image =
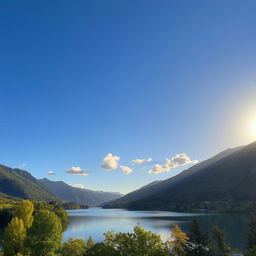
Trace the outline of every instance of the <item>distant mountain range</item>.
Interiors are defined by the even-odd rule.
[[[62,181],[51,181],[45,178],[40,180],[39,180],[48,190],[60,198],[64,200],[78,203],[83,204],[94,205],[98,205],[108,201],[110,201],[121,197],[122,195],[121,193],[111,192],[95,191],[87,189],[77,188],[71,186],[67,184]]]
[[[94,205],[98,205],[108,201],[116,199],[122,196],[122,194],[113,192],[106,192],[75,188],[61,181],[56,182],[46,179],[38,180],[32,176],[29,172],[16,168],[11,168],[0,164],[0,197],[9,198],[17,198],[34,200],[45,201],[66,201],[73,202],[81,204]]]
[[[164,210],[177,209],[193,204],[199,204],[202,202],[256,202],[256,142],[245,146],[226,150],[213,157],[194,166],[169,179],[153,182],[114,201],[103,204],[107,208],[119,207],[131,209],[160,209]]]
[[[162,210],[189,210],[197,207],[202,204],[230,202],[237,204],[242,204],[247,202],[256,204],[256,142],[245,146],[226,150],[209,159],[198,164],[190,168],[171,178],[161,181],[155,181],[141,188],[123,196],[120,193],[96,191],[85,189],[75,188],[61,181],[51,181],[47,179],[38,180],[32,176],[29,172],[16,168],[15,169],[0,165],[0,197],[10,198],[18,198],[45,201],[68,201],[82,204],[95,205],[102,205],[106,208],[119,208],[151,210],[161,209]]]

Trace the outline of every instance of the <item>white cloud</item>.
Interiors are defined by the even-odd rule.
[[[190,164],[194,164],[198,163],[198,160],[192,160],[184,153],[180,154],[178,154],[171,158],[171,168],[176,168],[176,167],[185,165]]]
[[[158,174],[162,173],[167,172],[171,169],[170,164],[170,160],[168,159],[167,158],[164,165],[157,164],[150,170],[149,171],[150,174]]]
[[[157,164],[150,170],[149,171],[150,174],[158,174],[170,171],[172,169],[181,166],[191,164],[195,164],[199,161],[195,160],[192,160],[184,153],[180,154],[178,154],[174,156],[170,159],[167,158],[164,165]]]
[[[146,162],[151,162],[152,160],[152,158],[148,158],[146,159],[138,159],[132,160],[132,163],[140,165],[141,164],[148,163]]]
[[[110,153],[108,154],[107,154],[103,160],[101,167],[108,170],[115,170],[117,169],[119,165],[118,166],[118,162],[120,158],[119,156],[114,156]]]
[[[71,186],[77,188],[83,189],[86,187],[82,184],[70,184]]]
[[[129,173],[133,172],[133,170],[127,166],[120,166],[120,168],[123,172],[125,174],[131,174]]]
[[[52,171],[48,171],[48,175],[55,175],[56,173]]]
[[[79,167],[71,167],[71,168],[66,171],[66,172],[70,174],[77,175],[85,176],[89,175],[88,171],[86,170],[84,170]]]

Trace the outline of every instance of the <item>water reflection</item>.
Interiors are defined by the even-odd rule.
[[[64,241],[71,237],[76,238],[82,238],[87,240],[89,236],[93,237],[95,241],[102,241],[104,238],[103,233],[108,231],[121,232],[132,232],[134,226],[139,223],[144,229],[160,234],[163,240],[167,240],[171,233],[171,228],[173,224],[179,224],[184,231],[188,232],[188,226],[192,219],[197,218],[206,230],[210,231],[214,224],[218,225],[226,230],[229,234],[228,239],[234,248],[244,248],[245,245],[246,235],[248,231],[246,216],[237,214],[233,215],[227,214],[210,214],[182,213],[159,211],[129,211],[122,209],[112,209],[90,208],[91,209],[79,210],[72,210],[68,211],[69,216],[70,216],[68,228],[64,233]]]

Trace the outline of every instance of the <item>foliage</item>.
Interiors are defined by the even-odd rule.
[[[90,248],[94,246],[95,244],[95,243],[92,237],[90,235],[87,242],[87,246]]]
[[[115,249],[115,248],[112,247],[103,242],[99,243],[96,243],[93,247],[89,248],[86,252],[86,256],[120,256]]]
[[[246,256],[256,256],[256,246],[255,246],[251,248],[246,250],[245,255]]]
[[[25,228],[30,228],[32,225],[34,219],[33,214],[34,210],[34,206],[32,202],[28,200],[22,200],[15,208],[13,216],[18,217],[18,218],[23,220]]]
[[[117,255],[130,256],[138,256],[136,255],[145,256],[157,256],[166,255],[167,249],[165,245],[162,241],[159,235],[157,235],[149,231],[144,230],[141,226],[135,226],[133,232],[134,233],[117,233],[109,232],[105,233],[105,243],[107,247],[114,248]]]
[[[171,255],[174,256],[186,256],[187,254],[187,249],[189,237],[185,234],[187,233],[182,232],[181,228],[177,225],[173,225],[171,238],[172,240],[170,241]]]
[[[21,254],[23,253],[24,245],[24,241],[26,237],[26,230],[24,226],[23,220],[16,217],[12,219],[12,220],[8,225],[5,230],[4,235],[4,256],[12,256],[16,255]]]
[[[249,249],[255,247],[256,247],[256,213],[251,213],[250,217],[249,228],[248,243],[247,248]]]
[[[210,254],[209,243],[208,234],[204,232],[203,231],[200,226],[198,222],[199,221],[193,220],[189,227],[190,232],[189,235],[190,243],[189,241],[189,246],[187,247],[188,255],[193,256],[206,256]]]
[[[60,248],[62,236],[62,228],[61,223],[58,217],[52,212],[45,210],[41,210],[36,213],[34,222],[31,228],[29,229],[26,242],[25,242],[27,249],[27,255],[35,256],[50,256],[54,255],[56,251]]]
[[[231,253],[231,249],[229,245],[226,242],[226,234],[222,229],[217,226],[214,226],[212,230],[212,233],[214,242],[214,246],[213,251],[214,251],[214,255],[219,256],[227,256]]]
[[[61,222],[62,227],[62,231],[63,231],[67,228],[68,222],[68,216],[66,211],[62,208],[58,206],[56,206],[52,209],[52,213],[53,211],[59,218]]]
[[[62,247],[61,254],[63,256],[83,256],[85,253],[85,249],[86,251],[87,246],[84,240],[82,239],[74,239],[70,238],[67,242],[64,243]]]

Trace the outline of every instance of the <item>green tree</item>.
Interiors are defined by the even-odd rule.
[[[226,239],[226,234],[222,229],[217,226],[214,226],[212,230],[213,243],[214,249],[213,247],[214,255],[221,256],[227,256],[231,253],[231,249],[229,245],[227,244]]]
[[[18,218],[23,220],[25,228],[29,228],[32,226],[34,217],[33,218],[34,207],[33,203],[31,201],[27,200],[23,200],[17,205],[14,211],[14,217],[18,217]]]
[[[86,256],[120,256],[116,250],[112,247],[103,242],[99,243],[97,243],[86,251]]]
[[[26,230],[24,226],[23,220],[16,217],[14,217],[10,223],[9,223],[4,232],[4,243],[3,241],[4,256],[13,256],[22,255],[23,253],[24,245],[24,241],[26,237]]]
[[[185,256],[187,255],[187,251],[188,241],[189,239],[187,235],[183,232],[179,226],[175,224],[172,229],[171,240],[169,243],[171,251],[171,255],[174,256]]]
[[[82,239],[72,239],[72,238],[65,242],[62,247],[61,254],[63,256],[81,256],[85,255],[85,253],[87,246],[84,240]]]
[[[248,242],[247,247],[249,249],[256,247],[256,213],[252,213],[250,217],[249,228]]]
[[[90,248],[94,246],[95,244],[95,243],[92,237],[90,235],[87,242],[88,249],[89,248]]]
[[[163,256],[167,255],[167,247],[162,241],[159,235],[157,235],[149,231],[144,230],[141,226],[134,226],[134,233],[117,233],[109,232],[105,233],[105,238],[104,242],[106,251],[110,249],[108,248],[112,248],[112,253],[119,255],[126,256]]]
[[[256,256],[256,246],[255,246],[251,248],[246,250],[245,255],[246,256]]]
[[[62,231],[63,231],[67,228],[68,222],[68,216],[66,211],[62,208],[58,206],[55,206],[52,211],[60,218],[61,223],[62,227]]]
[[[34,221],[33,226],[29,229],[26,242],[26,246],[28,250],[26,255],[39,256],[50,256],[55,255],[55,252],[59,249],[61,245],[62,235],[62,228],[60,220],[54,213],[46,210],[41,210],[36,212]]]
[[[207,256],[210,254],[210,250],[208,234],[202,230],[197,220],[193,220],[189,227],[189,246],[187,247],[188,253],[191,256]]]

